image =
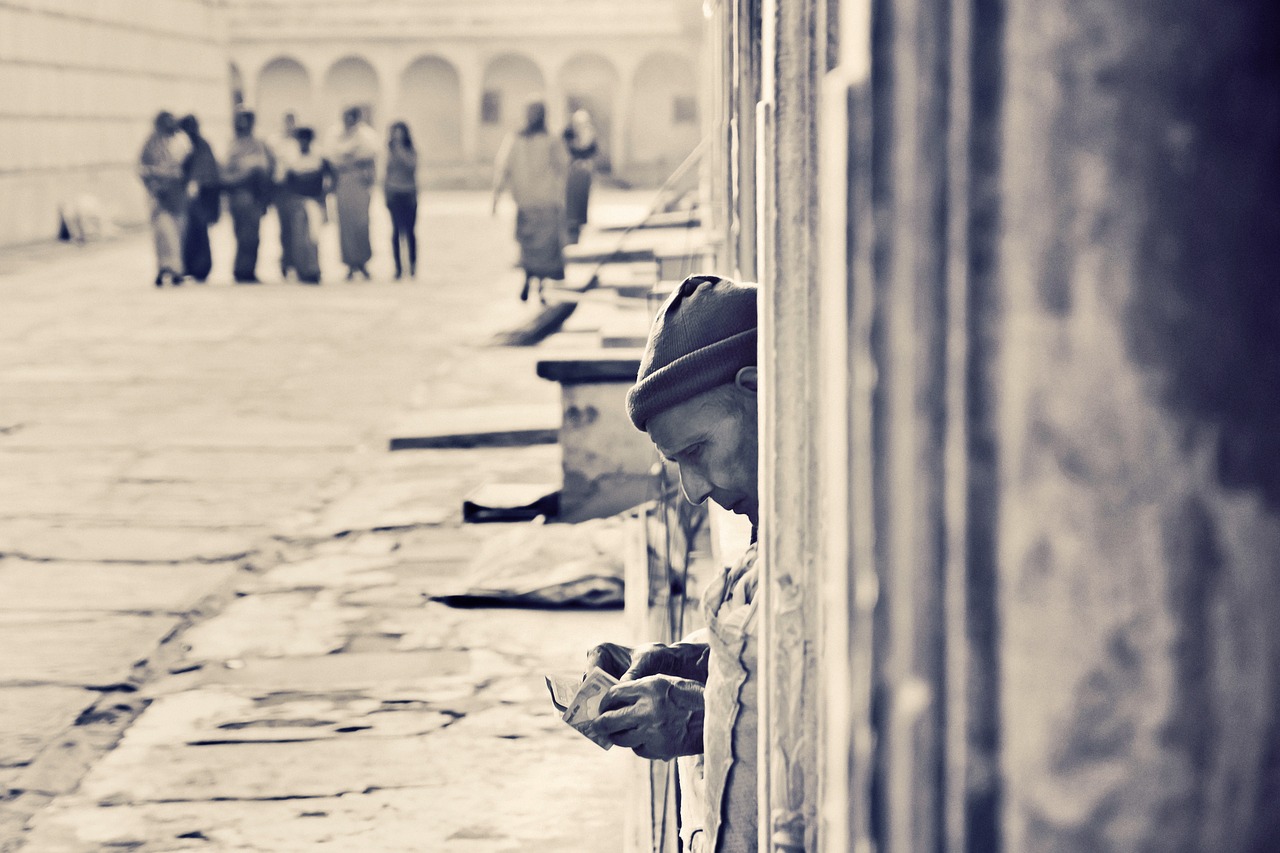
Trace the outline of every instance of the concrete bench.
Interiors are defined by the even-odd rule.
[[[559,435],[562,453],[563,484],[560,502],[561,520],[574,521],[616,514],[649,498],[654,485],[650,472],[658,457],[649,439],[631,424],[625,412],[625,393],[635,380],[640,361],[638,352],[611,351],[544,359],[537,362],[537,376],[561,384],[562,417]]]

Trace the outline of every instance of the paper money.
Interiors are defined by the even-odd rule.
[[[600,713],[600,704],[604,695],[618,680],[598,667],[594,667],[581,682],[562,676],[546,676],[546,681],[554,703],[558,710],[562,710],[565,722],[598,745],[607,750],[613,745],[608,738],[595,732],[592,725]]]
[[[548,675],[545,680],[551,695],[553,705],[562,713],[567,710],[582,683],[582,679],[578,676]]]

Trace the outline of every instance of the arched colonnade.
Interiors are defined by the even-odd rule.
[[[604,161],[619,170],[674,168],[697,143],[700,133],[697,70],[691,57],[660,49],[622,60],[594,51],[574,52],[555,62],[510,49],[476,58],[452,56],[442,51],[425,51],[402,62],[377,64],[356,53],[317,61],[282,52],[244,69],[245,102],[257,111],[260,131],[267,136],[277,132],[284,112],[292,112],[323,135],[337,125],[343,108],[357,104],[367,109],[376,128],[383,129],[390,121],[403,120],[409,123],[426,164],[470,164],[491,162],[505,133],[522,125],[525,101],[538,94],[546,99],[552,133],[559,133],[572,110],[586,108],[596,122]]]

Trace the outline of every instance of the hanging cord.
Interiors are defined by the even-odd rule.
[[[658,210],[662,205],[665,193],[695,165],[700,161],[703,148],[707,146],[709,137],[704,136],[684,160],[666,179],[656,192],[653,200],[641,219],[626,227],[619,236],[617,245],[612,252],[597,263],[585,289],[592,289],[599,285],[599,272],[623,252],[623,244],[630,233],[645,224]]]

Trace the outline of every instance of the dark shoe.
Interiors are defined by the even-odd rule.
[[[154,281],[154,285],[158,288],[163,287],[164,279],[164,273],[160,271],[157,275]]]
[[[360,266],[358,270],[362,276],[366,281],[370,280],[370,274],[364,266]]]
[[[196,276],[194,279],[195,283],[200,284],[207,284],[206,277],[200,276]]]
[[[402,279],[402,271],[397,268],[394,274],[394,280],[398,280]]]
[[[528,300],[530,285],[528,280],[526,280],[522,288],[520,295],[520,301],[524,302]]]
[[[348,270],[345,279],[346,281],[350,281],[354,280],[356,270],[353,268],[348,268]]]

